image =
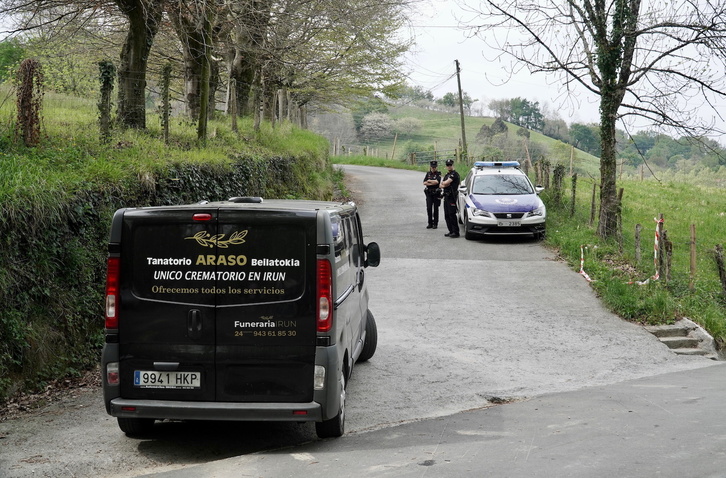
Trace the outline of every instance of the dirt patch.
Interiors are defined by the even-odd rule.
[[[70,397],[74,397],[87,392],[96,391],[101,387],[101,380],[99,368],[97,367],[92,370],[85,371],[79,377],[70,377],[53,381],[47,384],[41,392],[21,394],[8,400],[0,408],[0,422],[18,418],[38,411],[49,405]]]

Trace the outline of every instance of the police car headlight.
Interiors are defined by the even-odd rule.
[[[488,211],[474,208],[472,210],[472,214],[473,216],[477,216],[493,218],[494,216],[489,212]]]
[[[545,207],[543,206],[530,211],[527,215],[527,217],[543,217],[545,214]]]

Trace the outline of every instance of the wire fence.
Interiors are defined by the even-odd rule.
[[[680,200],[674,201],[670,196],[658,198],[658,192],[665,194],[663,187],[645,183],[638,185],[634,181],[624,183],[620,191],[621,207],[617,246],[621,258],[613,260],[612,266],[622,269],[624,273],[634,277],[632,283],[646,283],[653,280],[686,285],[689,289],[702,288],[719,291],[726,296],[726,274],[723,263],[723,241],[726,234],[726,211],[719,211],[717,206],[726,204],[726,191],[714,191],[715,197],[710,198],[713,206],[691,207],[702,198],[692,197],[701,191],[694,188],[690,194],[685,188],[679,194]],[[588,178],[581,180],[575,175],[560,186],[553,183],[549,196],[551,200],[549,205],[573,217],[587,227],[596,227],[599,214],[598,183]],[[581,252],[581,272],[590,260],[601,260],[595,247],[583,243]]]

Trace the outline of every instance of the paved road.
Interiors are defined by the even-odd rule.
[[[481,476],[486,469],[493,476],[604,476],[598,472],[608,470],[619,476],[667,476],[691,455],[704,459],[722,459],[713,446],[724,441],[722,367],[705,358],[676,356],[643,328],[621,320],[602,308],[586,281],[533,239],[474,241],[444,238],[443,218],[438,230],[427,230],[421,173],[374,168],[346,166],[350,187],[360,202],[366,240],[379,242],[383,256],[380,267],[366,270],[371,292],[371,306],[379,327],[379,350],[370,361],[355,368],[349,387],[346,436],[336,440],[317,441],[312,425],[249,423],[161,423],[150,440],[128,440],[104,412],[100,394],[74,396],[24,419],[0,423],[0,477],[132,477],[164,472],[169,476],[243,476],[270,477],[297,476],[308,470],[319,476]],[[652,455],[672,451],[673,461],[655,461]],[[654,471],[650,475],[622,473],[629,467]],[[694,472],[678,476],[710,476]]]
[[[692,371],[666,374],[571,392],[544,395],[522,402],[461,413],[331,440],[313,442],[297,447],[238,457],[166,473],[144,475],[156,478],[219,478],[232,476],[281,477],[315,476],[320,478],[399,477],[593,478],[614,477],[643,478],[723,478],[726,474],[726,414],[725,363]]]
[[[352,192],[363,199],[361,206],[365,235],[380,244],[383,258],[379,267],[368,272],[371,294],[371,306],[379,325],[379,351],[370,363],[358,369],[350,385],[351,397],[348,417],[353,430],[360,430],[359,419],[372,420],[379,427],[407,421],[439,416],[489,405],[492,401],[513,400],[660,374],[712,365],[706,358],[676,356],[642,327],[622,320],[604,309],[586,281],[533,238],[466,241],[446,238],[442,219],[437,230],[428,230],[422,183],[424,173],[355,166],[345,166]],[[361,394],[383,397],[380,401],[357,403]]]
[[[290,477],[310,474],[319,477],[399,476],[438,477],[486,476],[499,477],[693,477],[726,476],[726,430],[724,364],[702,358],[676,356],[639,326],[623,321],[603,309],[585,280],[533,240],[470,241],[444,238],[445,229],[427,230],[420,173],[348,166],[346,170],[356,195],[363,198],[362,212],[367,238],[379,242],[384,256],[380,268],[368,272],[372,297],[371,307],[379,321],[379,351],[370,363],[358,368],[350,385],[349,432],[345,437],[236,457],[150,476],[183,478],[227,477],[235,473],[259,477]]]

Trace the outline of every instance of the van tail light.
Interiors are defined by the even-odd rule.
[[[333,321],[332,282],[332,278],[331,265],[329,261],[325,259],[319,259],[317,262],[317,332],[329,332],[332,328]]]
[[[119,362],[111,362],[106,365],[106,381],[108,385],[119,385],[120,381],[119,368]]]
[[[109,257],[107,264],[107,274],[105,300],[105,329],[118,329],[118,311],[120,287],[120,257]]]

